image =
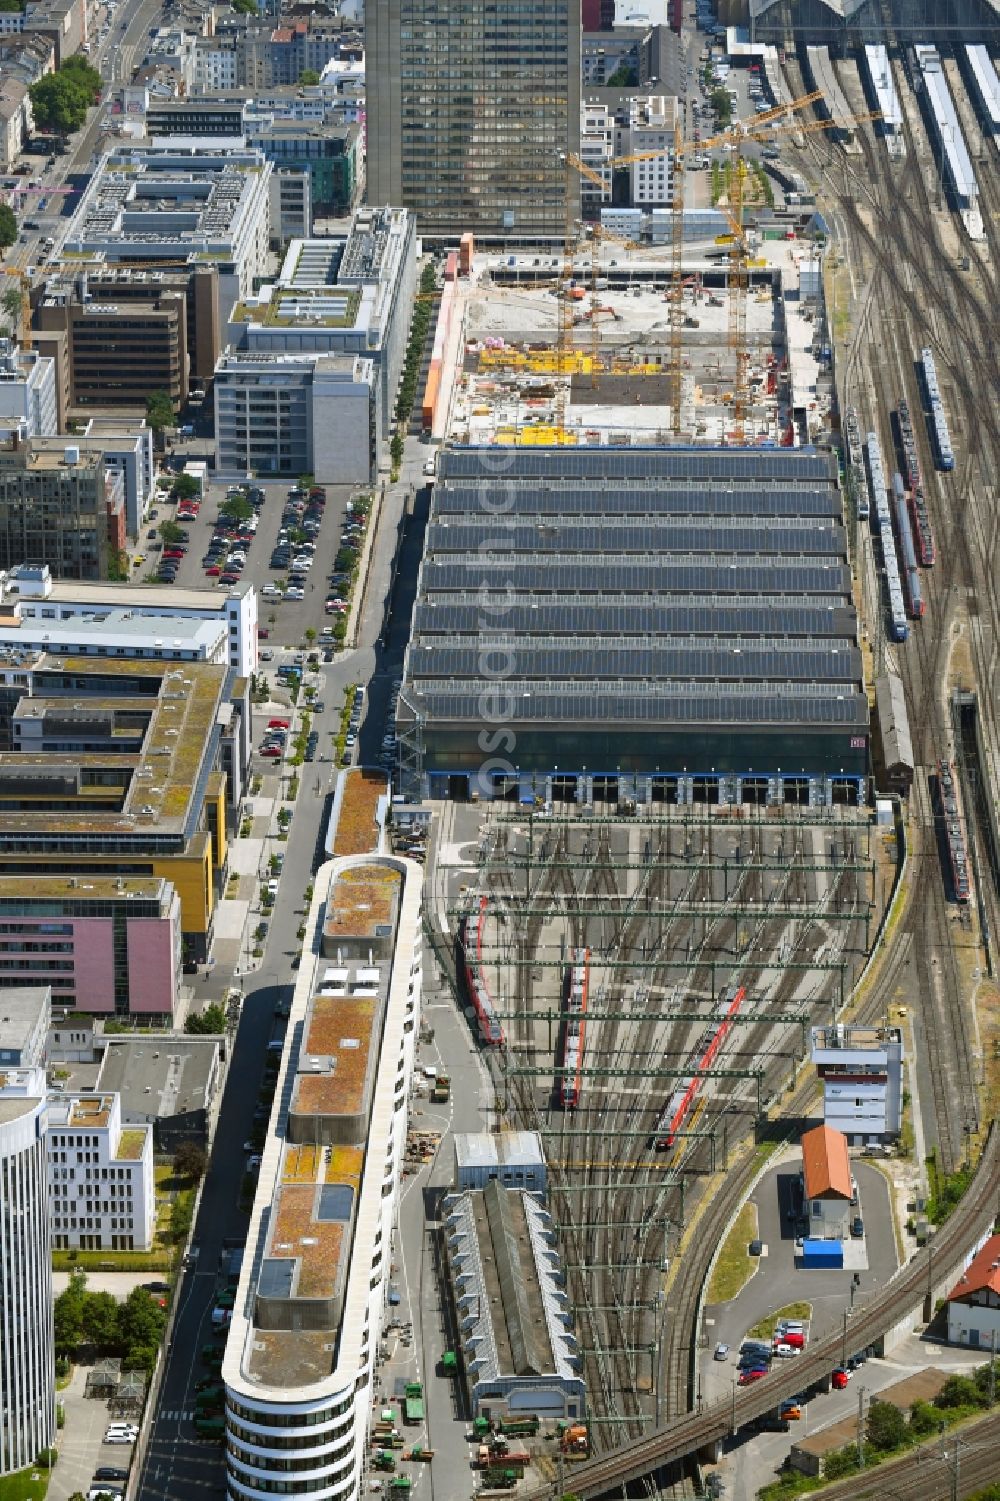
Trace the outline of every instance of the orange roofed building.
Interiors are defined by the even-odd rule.
[[[949,1342],[989,1350],[994,1347],[1000,1351],[1000,1235],[994,1234],[973,1259],[947,1297]]]
[[[843,1133],[824,1125],[807,1131],[801,1138],[803,1161],[803,1199],[809,1223],[808,1235],[812,1238],[842,1240],[848,1236],[853,1188],[847,1138]]]

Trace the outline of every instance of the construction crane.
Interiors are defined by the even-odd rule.
[[[736,361],[733,397],[733,440],[738,446],[746,442],[746,424],[749,407],[749,376],[750,356],[746,332],[746,303],[749,280],[749,258],[744,214],[745,186],[748,170],[740,149],[746,140],[767,140],[784,133],[806,134],[881,119],[881,111],[874,111],[843,118],[789,123],[779,127],[770,123],[791,112],[803,108],[822,97],[822,91],[816,91],[743,122],[697,145],[699,151],[726,144],[734,149],[733,169],[723,210],[730,224],[731,236],[728,279],[729,313],[728,343]],[[679,399],[681,379],[680,330],[682,323],[681,289],[678,275],[684,225],[675,217],[673,227],[674,299],[671,305],[671,367],[676,399],[673,411],[673,431],[680,433]],[[681,144],[681,154],[694,150],[696,146]]]
[[[30,284],[27,274],[20,268],[12,266],[2,268],[7,275],[18,278],[20,285],[20,345],[24,349],[29,351],[32,347]]]

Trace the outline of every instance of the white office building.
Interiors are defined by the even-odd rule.
[[[222,1371],[225,1388],[229,1501],[288,1492],[332,1498],[359,1497],[366,1470],[379,1341],[387,1317],[392,1241],[399,1201],[420,999],[422,869],[408,859],[354,855],[327,862],[318,872],[281,1064]]]
[[[224,475],[295,476],[311,472],[320,483],[365,485],[373,481],[377,463],[375,373],[374,362],[358,355],[312,354],[246,354],[227,351],[216,367],[214,390],[217,470]]]
[[[9,338],[0,338],[0,429],[17,431],[29,439],[53,435],[58,432],[58,413],[54,360],[33,350],[23,350]]]
[[[251,293],[257,281],[267,274],[270,164],[260,152],[239,147],[235,142],[177,138],[138,146],[124,145],[106,153],[84,189],[62,245],[79,272],[91,265],[125,264],[132,261],[201,265],[214,264],[218,267],[220,316],[224,322],[239,299]]]
[[[899,1135],[902,1123],[904,1058],[902,1032],[896,1027],[856,1027],[837,1024],[829,1027],[814,1027],[811,1033],[811,1057],[823,1084],[824,1120],[827,1125],[844,1134],[853,1147],[892,1141]]]
[[[48,1173],[52,1242],[56,1249],[149,1251],[153,1243],[156,1221],[153,1154],[153,1131],[151,1125],[122,1125],[118,1093],[54,1097],[50,1102],[47,1137]]]
[[[86,656],[202,661],[234,666],[242,677],[255,671],[258,664],[258,597],[251,583],[234,584],[226,593],[208,589],[164,589],[156,585],[55,580],[47,565],[22,564],[0,579],[0,610],[12,618],[9,624],[0,616],[0,651]]]
[[[635,206],[670,205],[673,200],[673,152],[675,123],[678,105],[675,98],[666,95],[631,98],[628,124],[621,133],[618,144],[620,155],[639,155],[642,159],[630,163],[630,203]]]
[[[34,1463],[40,1451],[54,1444],[56,1429],[52,1274],[45,1149],[46,1084],[44,1071],[38,1068],[15,1069],[0,1067],[0,1475],[16,1472]]]

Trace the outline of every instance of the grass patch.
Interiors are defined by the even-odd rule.
[[[88,1271],[170,1271],[173,1259],[171,1252],[164,1248],[155,1248],[148,1252],[129,1252],[94,1250],[57,1250],[52,1253],[53,1271],[72,1271],[75,1267]]]
[[[748,1244],[757,1235],[757,1213],[755,1204],[747,1203],[742,1208],[717,1260],[708,1289],[707,1300],[710,1304],[731,1301],[749,1280],[755,1269],[755,1263],[748,1253]]]
[[[42,1501],[47,1492],[49,1477],[46,1471],[30,1468],[17,1473],[0,1477],[0,1501]]]
[[[781,1319],[806,1320],[811,1318],[812,1306],[808,1301],[797,1301],[785,1306],[766,1318],[760,1321],[748,1331],[747,1337],[754,1339],[772,1339],[777,1322]]]

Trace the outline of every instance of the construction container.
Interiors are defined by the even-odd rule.
[[[844,1268],[843,1244],[838,1240],[804,1239],[801,1256],[803,1269],[816,1269],[839,1270]]]

